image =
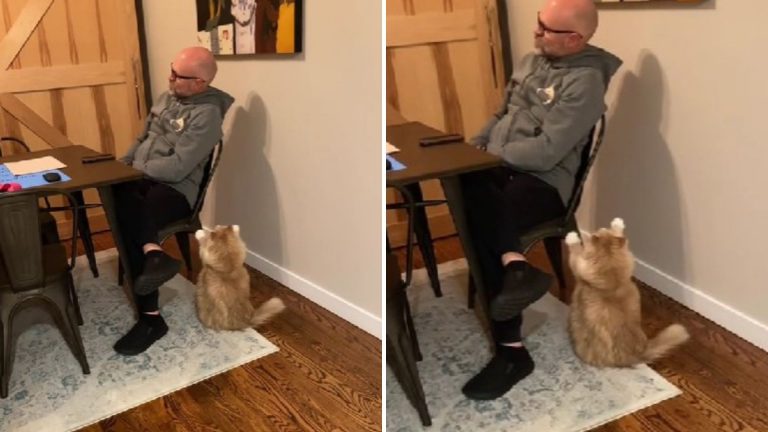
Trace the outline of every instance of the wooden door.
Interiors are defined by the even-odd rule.
[[[407,120],[422,122],[445,132],[462,134],[468,139],[479,131],[497,108],[502,98],[505,83],[499,18],[495,0],[388,0],[387,5],[386,64],[387,104],[399,111]],[[455,233],[447,207],[443,205],[428,209],[431,230],[434,238]],[[394,245],[404,244],[405,235],[405,215],[388,211],[387,222],[390,239]],[[426,199],[441,199],[443,195],[438,180],[421,183]],[[394,192],[388,191],[387,202],[395,201]]]
[[[0,135],[20,138],[34,150],[78,144],[119,156],[123,155],[140,131],[146,107],[135,3],[130,0],[0,0]],[[97,208],[90,215],[93,231],[107,228],[102,209]],[[98,194],[94,191],[87,191],[86,202],[98,202]],[[61,223],[63,236],[70,225]]]

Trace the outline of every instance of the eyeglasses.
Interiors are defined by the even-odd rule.
[[[170,69],[170,75],[171,79],[176,80],[197,80],[206,81],[198,77],[181,75],[176,72],[173,67],[173,65],[171,62]]]
[[[575,34],[581,36],[578,32],[570,30],[561,30],[553,29],[549,27],[542,22],[540,18],[540,12],[537,12],[537,18],[538,28],[542,33],[561,34]]]

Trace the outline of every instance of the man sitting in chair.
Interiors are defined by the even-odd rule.
[[[168,327],[159,313],[158,288],[173,277],[180,269],[181,263],[164,252],[159,244],[158,233],[163,226],[189,216],[196,200],[207,162],[215,146],[222,136],[222,119],[234,100],[229,94],[210,86],[218,67],[211,52],[203,47],[189,47],[178,53],[170,66],[169,91],[161,95],[149,113],[144,130],[122,161],[145,173],[145,179],[120,185],[115,190],[118,220],[123,231],[132,274],[134,296],[139,315],[138,321],[128,333],[116,342],[114,348],[119,354],[134,355],[143,352],[167,333]]]
[[[611,77],[622,63],[617,57],[587,43],[597,30],[598,18],[593,0],[549,0],[538,15],[538,24],[534,33],[536,52],[524,57],[512,77],[501,108],[471,143],[505,159],[505,166],[462,176],[462,186],[470,232],[476,243],[481,275],[487,288],[495,339],[495,354],[490,363],[461,389],[468,398],[485,400],[499,398],[534,370],[533,360],[521,341],[522,310],[543,296],[553,281],[552,277],[527,263],[520,242],[521,233],[541,223],[563,216],[572,192],[583,146],[590,140],[590,132],[605,110],[604,94]]]

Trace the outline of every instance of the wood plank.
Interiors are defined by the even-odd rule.
[[[398,111],[400,106],[398,96],[398,89],[394,67],[390,50],[386,50],[386,89],[387,117],[386,121],[388,125],[394,122],[401,122],[403,118]],[[394,112],[394,114],[390,114],[390,110]]]
[[[53,0],[30,0],[21,12],[12,26],[0,42],[0,70],[6,70],[16,57],[53,2]]]
[[[427,46],[412,46],[389,49],[390,54],[396,80],[400,113],[406,118],[412,121],[419,121],[441,131],[445,127],[443,109],[441,105],[440,91],[434,56],[431,53],[431,49]]]
[[[464,131],[463,135],[468,139],[476,135],[492,116],[499,104],[499,99],[495,98],[491,104],[496,106],[493,110],[489,110],[483,82],[478,73],[478,65],[482,63],[479,56],[480,46],[476,41],[463,41],[450,44],[449,49],[451,62],[450,66],[453,70],[456,82],[461,84],[457,87],[458,101],[462,111],[462,126]]]
[[[387,16],[386,47],[401,47],[431,43],[477,39],[477,29],[474,10],[461,10],[450,13],[427,13],[410,16]]]
[[[505,85],[501,55],[502,51],[500,43],[499,30],[499,19],[496,8],[496,2],[487,0],[477,0],[475,9],[478,28],[477,48],[480,62],[484,65],[483,69],[490,73],[480,75],[484,96],[486,113],[493,113],[502,97]]]
[[[430,44],[431,51],[434,61],[440,95],[441,105],[443,108],[443,122],[445,126],[444,131],[450,133],[454,133],[464,135],[463,118],[461,105],[458,98],[457,84],[455,78],[448,44],[442,43]]]
[[[15,96],[8,93],[0,94],[0,105],[20,122],[41,138],[52,147],[60,147],[74,145],[68,138],[59,131],[50,125],[46,120],[41,117]]]
[[[143,80],[141,65],[141,54],[138,38],[132,38],[127,40],[121,39],[126,78],[125,91],[132,94],[135,99],[135,105],[130,107],[129,113],[132,114],[128,117],[131,121],[131,129],[134,135],[139,134],[143,124],[143,120],[147,114],[147,102],[145,99],[145,84]],[[119,34],[135,33],[138,27],[138,23],[135,9],[132,5],[128,6],[124,6],[115,11],[116,15],[117,24],[123,26],[123,30]],[[128,149],[119,148],[123,151]]]
[[[47,90],[124,83],[126,83],[125,66],[123,61],[113,61],[108,63],[97,63],[78,65],[69,65],[45,67],[26,67],[22,69],[0,72],[0,93],[18,93]]]

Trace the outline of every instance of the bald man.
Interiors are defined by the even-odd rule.
[[[468,398],[484,400],[498,398],[533,371],[534,364],[521,339],[522,311],[545,294],[553,281],[553,277],[527,263],[520,242],[520,233],[537,225],[563,216],[572,193],[583,147],[590,141],[589,133],[605,110],[604,94],[610,79],[622,62],[616,56],[588,44],[597,28],[598,19],[593,0],[549,0],[539,13],[534,34],[536,52],[524,57],[511,78],[502,107],[472,141],[477,146],[504,159],[505,166],[464,176],[462,181],[469,227],[476,242],[481,271],[490,299],[490,310],[495,339],[495,354],[489,364],[461,389]]]
[[[234,100],[230,95],[210,85],[218,70],[211,51],[201,47],[189,47],[178,53],[171,64],[167,91],[161,95],[151,109],[143,131],[121,161],[145,173],[145,179],[120,185],[115,190],[118,220],[123,231],[131,267],[135,302],[139,313],[139,320],[128,333],[116,342],[113,349],[124,355],[138,355],[167,333],[168,327],[159,312],[158,299],[158,288],[173,277],[180,269],[180,262],[164,252],[159,244],[158,231],[167,224],[189,217],[197,199],[207,162],[215,146],[222,136],[222,119]]]

